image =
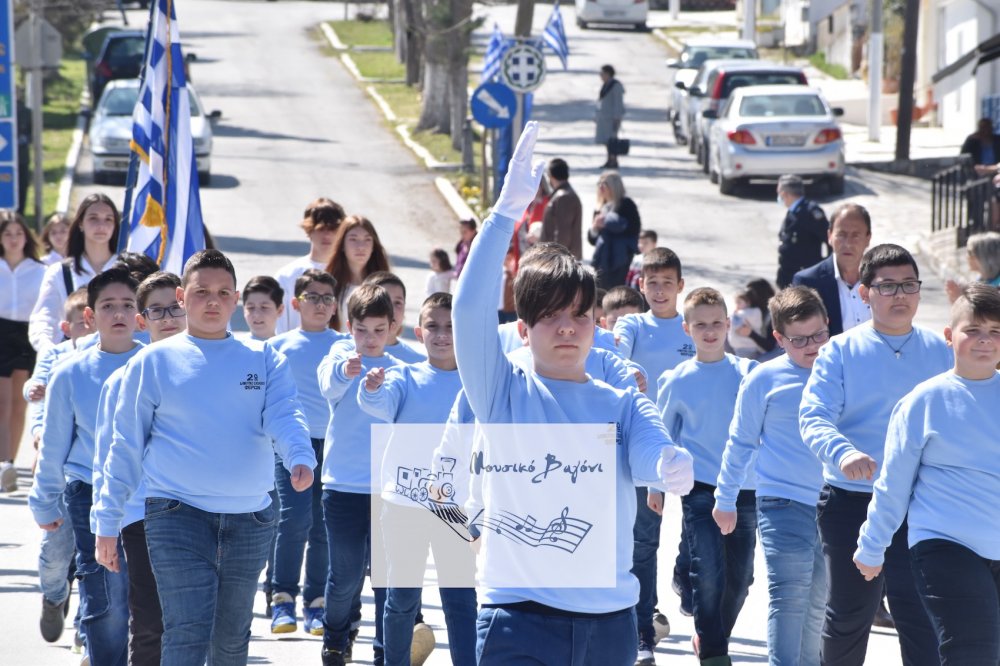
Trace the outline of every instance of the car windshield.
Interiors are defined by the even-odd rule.
[[[799,85],[805,83],[804,77],[794,72],[758,72],[754,71],[742,72],[738,71],[729,73],[725,78],[721,98],[728,98],[734,90],[741,87],[765,85]]]
[[[698,68],[706,61],[712,59],[756,59],[757,55],[754,50],[743,47],[705,46],[687,47],[682,53],[680,59],[683,66],[689,68]]]
[[[817,95],[809,94],[799,95],[757,95],[747,96],[742,99],[739,110],[740,117],[801,116],[826,116],[826,110],[822,101]]]
[[[138,99],[139,87],[121,87],[108,90],[102,99],[101,106],[104,113],[110,116],[131,116]],[[188,93],[192,117],[201,115],[201,111],[196,98],[189,88]]]

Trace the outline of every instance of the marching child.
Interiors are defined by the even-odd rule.
[[[58,498],[63,494],[67,513],[73,526],[77,555],[76,575],[81,589],[81,631],[91,663],[124,666],[127,662],[128,631],[127,578],[124,570],[114,572],[106,570],[95,560],[95,541],[90,522],[92,500],[96,425],[100,392],[107,378],[136,354],[142,346],[131,338],[136,326],[136,282],[124,267],[114,267],[95,276],[87,285],[88,305],[84,313],[98,331],[98,344],[66,361],[56,369],[47,388],[45,418],[35,483],[29,495],[29,505],[39,526],[46,531],[57,529],[62,521]]]
[[[683,362],[662,378],[659,389],[658,404],[664,424],[673,441],[689,450],[694,458],[694,489],[682,499],[683,530],[691,560],[692,605],[696,634],[692,641],[695,653],[703,666],[723,666],[731,663],[728,653],[728,640],[752,582],[756,524],[753,477],[740,486],[735,504],[739,518],[735,530],[723,537],[712,518],[715,488],[728,435],[727,427],[733,413],[740,384],[758,363],[724,352],[729,323],[725,301],[717,289],[699,288],[689,293],[684,302],[684,329],[692,337],[696,350],[696,357]]]
[[[603,315],[600,319],[600,325],[604,330],[614,331],[617,320],[627,314],[639,314],[643,311],[644,303],[642,294],[637,290],[627,286],[621,285],[609,289],[605,294],[602,300]]]
[[[823,464],[824,485],[818,503],[818,523],[829,580],[829,590],[822,633],[822,663],[861,665],[865,660],[869,630],[885,588],[899,637],[903,661],[906,666],[938,664],[938,641],[916,591],[907,543],[907,526],[904,520],[885,553],[885,573],[868,582],[858,575],[853,560],[857,538],[871,499],[873,480],[883,463],[889,419],[894,405],[916,385],[951,368],[954,358],[941,336],[912,324],[919,303],[921,284],[916,263],[910,253],[898,245],[884,244],[869,248],[861,260],[859,296],[871,307],[872,321],[835,336],[821,349],[803,394],[799,422],[802,438]]]
[[[284,290],[274,278],[269,276],[255,276],[248,281],[242,293],[243,303],[243,313],[250,330],[251,338],[258,340],[267,340],[275,336],[277,324],[284,312]]]
[[[363,283],[371,284],[383,287],[388,293],[392,301],[394,319],[384,351],[403,363],[418,363],[427,359],[419,350],[400,341],[399,336],[403,330],[406,305],[406,289],[404,284],[398,276],[388,271],[380,271],[369,275]]]
[[[821,347],[830,339],[826,310],[818,294],[810,288],[793,285],[770,299],[769,308],[775,339],[786,353],[759,366],[742,381],[716,487],[713,516],[723,535],[731,534],[737,525],[737,501],[742,484],[755,469],[757,477],[757,519],[767,567],[769,602],[767,646],[772,666],[820,666],[820,636],[827,589],[825,568],[816,520],[816,504],[822,484],[822,466],[803,442],[798,428],[798,411],[804,387]]]
[[[942,666],[985,666],[1000,663],[1000,524],[994,501],[1000,494],[1000,459],[996,454],[996,434],[1000,425],[1000,375],[995,371],[1000,358],[1000,296],[995,286],[980,283],[967,286],[951,308],[951,323],[943,333],[954,354],[954,368],[919,384],[894,407],[888,429],[885,457],[853,559],[866,581],[878,578],[901,525],[908,523],[908,544],[917,591],[937,635]]]

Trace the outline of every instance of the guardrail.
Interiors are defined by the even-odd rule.
[[[940,171],[932,177],[932,211],[931,222],[932,232],[937,232],[954,229],[957,248],[964,247],[969,236],[992,228],[992,208],[997,205],[991,177],[980,178],[976,175],[968,158],[963,156],[957,164]]]

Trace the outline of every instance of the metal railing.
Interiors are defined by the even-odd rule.
[[[976,175],[968,158],[963,156],[958,163],[935,174],[932,179],[932,233],[954,228],[957,247],[965,247],[968,236],[991,229],[991,219],[992,207],[996,205],[992,177],[981,178]]]

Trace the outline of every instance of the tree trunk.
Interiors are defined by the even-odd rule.
[[[469,21],[472,11],[472,0],[451,0],[452,16],[455,24],[462,24],[449,32],[450,104],[451,113],[450,132],[454,149],[462,150],[463,125],[468,111],[468,60],[472,27]]]
[[[417,130],[430,130],[436,132],[449,133],[451,125],[450,86],[450,61],[449,33],[444,31],[451,23],[449,0],[425,0],[424,5],[424,15],[427,19],[423,22],[424,32],[422,110],[417,125]]]

